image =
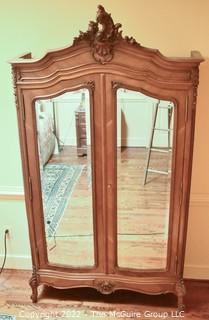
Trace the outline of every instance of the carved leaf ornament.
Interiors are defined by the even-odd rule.
[[[89,22],[88,30],[85,32],[80,31],[79,37],[74,38],[73,44],[75,45],[84,40],[85,41],[89,42],[92,49],[92,55],[96,61],[103,64],[108,62],[112,60],[113,56],[113,52],[114,46],[120,39],[134,45],[140,46],[133,37],[128,37],[122,38],[122,30],[118,30],[123,26],[119,23],[115,24],[114,23],[110,13],[109,15],[105,10],[103,6],[99,5],[96,17],[96,22],[92,21]]]

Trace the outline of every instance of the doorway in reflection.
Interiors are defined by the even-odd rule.
[[[170,192],[173,131],[174,105],[171,101],[159,100],[136,91],[122,89],[118,89],[117,92],[117,229],[118,237],[117,259],[118,266],[123,268],[144,269],[165,269],[167,264],[168,229],[169,225]]]
[[[90,115],[89,92],[87,88],[75,91],[66,93],[51,99],[45,100],[37,100],[35,104],[36,114],[37,136],[39,155],[39,161],[45,231],[48,257],[49,262],[53,264],[58,264],[76,267],[94,266],[93,214],[92,197],[91,143],[90,124]]]

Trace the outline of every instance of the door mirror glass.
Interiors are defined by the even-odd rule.
[[[93,212],[92,197],[92,176],[91,145],[91,134],[89,92],[86,88],[72,92],[68,92],[51,99],[45,100],[36,100],[35,104],[37,131],[37,138],[39,154],[39,162],[44,225],[49,263],[66,265],[74,267],[94,266]]]
[[[170,192],[172,164],[173,132],[174,105],[171,101],[159,100],[136,91],[122,89],[118,89],[117,92],[117,231],[118,245],[117,250],[118,266],[122,268],[145,269],[165,269],[167,265],[168,235],[169,222]]]

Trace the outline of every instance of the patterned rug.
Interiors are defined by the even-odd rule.
[[[69,165],[57,163],[55,164],[47,164],[44,168],[42,178],[42,191],[44,211],[46,231],[48,237],[52,237],[55,233],[61,219],[64,213],[65,209],[68,204],[76,183],[80,176],[83,169],[83,165]]]
[[[4,314],[0,314],[0,320],[16,320],[16,317],[11,315]]]

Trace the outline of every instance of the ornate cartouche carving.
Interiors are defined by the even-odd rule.
[[[113,57],[113,49],[115,44],[118,40],[122,40],[129,43],[134,45],[138,44],[134,38],[130,37],[126,37],[123,39],[122,35],[122,31],[119,31],[122,25],[120,23],[114,24],[111,14],[108,14],[105,10],[103,6],[99,5],[96,17],[96,22],[92,21],[89,22],[88,30],[85,32],[80,31],[80,35],[74,39],[74,44],[78,43],[82,40],[88,41],[92,49],[92,54],[94,58],[97,62],[104,63],[111,61]]]
[[[110,293],[114,292],[114,287],[115,287],[114,283],[106,280],[97,280],[96,282],[95,280],[95,285],[97,290],[103,294],[112,294]]]

